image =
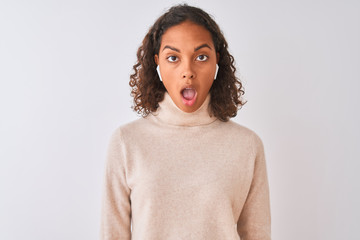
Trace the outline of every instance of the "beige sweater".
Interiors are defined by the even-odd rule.
[[[271,227],[269,190],[263,144],[258,135],[251,130],[232,121],[223,122],[214,117],[209,117],[210,93],[204,103],[196,112],[190,113],[183,112],[174,103],[166,92],[157,112],[116,128],[110,140],[104,177],[104,187],[101,222],[101,240],[240,240],[269,240]]]

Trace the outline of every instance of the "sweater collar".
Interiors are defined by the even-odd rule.
[[[191,113],[184,112],[179,108],[177,106],[173,101],[169,94],[165,90],[163,101],[159,102],[159,106],[156,111],[152,115],[159,121],[170,125],[185,126],[196,126],[209,124],[213,122],[217,119],[215,116],[211,115],[210,105],[210,101],[211,97],[209,92],[203,104],[195,111]]]

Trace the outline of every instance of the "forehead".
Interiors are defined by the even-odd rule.
[[[201,44],[206,43],[214,49],[213,45],[214,46],[211,34],[206,28],[190,21],[186,21],[174,26],[173,26],[166,30],[162,36],[161,43],[161,49],[166,45],[175,45],[178,47],[186,47],[193,48]]]

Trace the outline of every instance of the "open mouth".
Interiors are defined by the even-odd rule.
[[[188,106],[192,106],[195,102],[197,95],[197,93],[195,89],[191,87],[185,87],[181,92],[182,100],[184,104]]]

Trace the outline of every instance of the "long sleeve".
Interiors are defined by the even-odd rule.
[[[269,187],[267,173],[263,143],[262,142],[258,135],[254,134],[255,158],[254,170],[253,177],[250,189],[245,203],[237,224],[237,230],[242,240],[271,240],[271,225],[270,206]]]
[[[125,167],[123,143],[122,144],[120,129],[117,129],[111,136],[108,148],[105,167],[104,177],[104,181],[101,216],[100,240],[131,240],[131,214],[130,191],[126,181],[126,167]]]

